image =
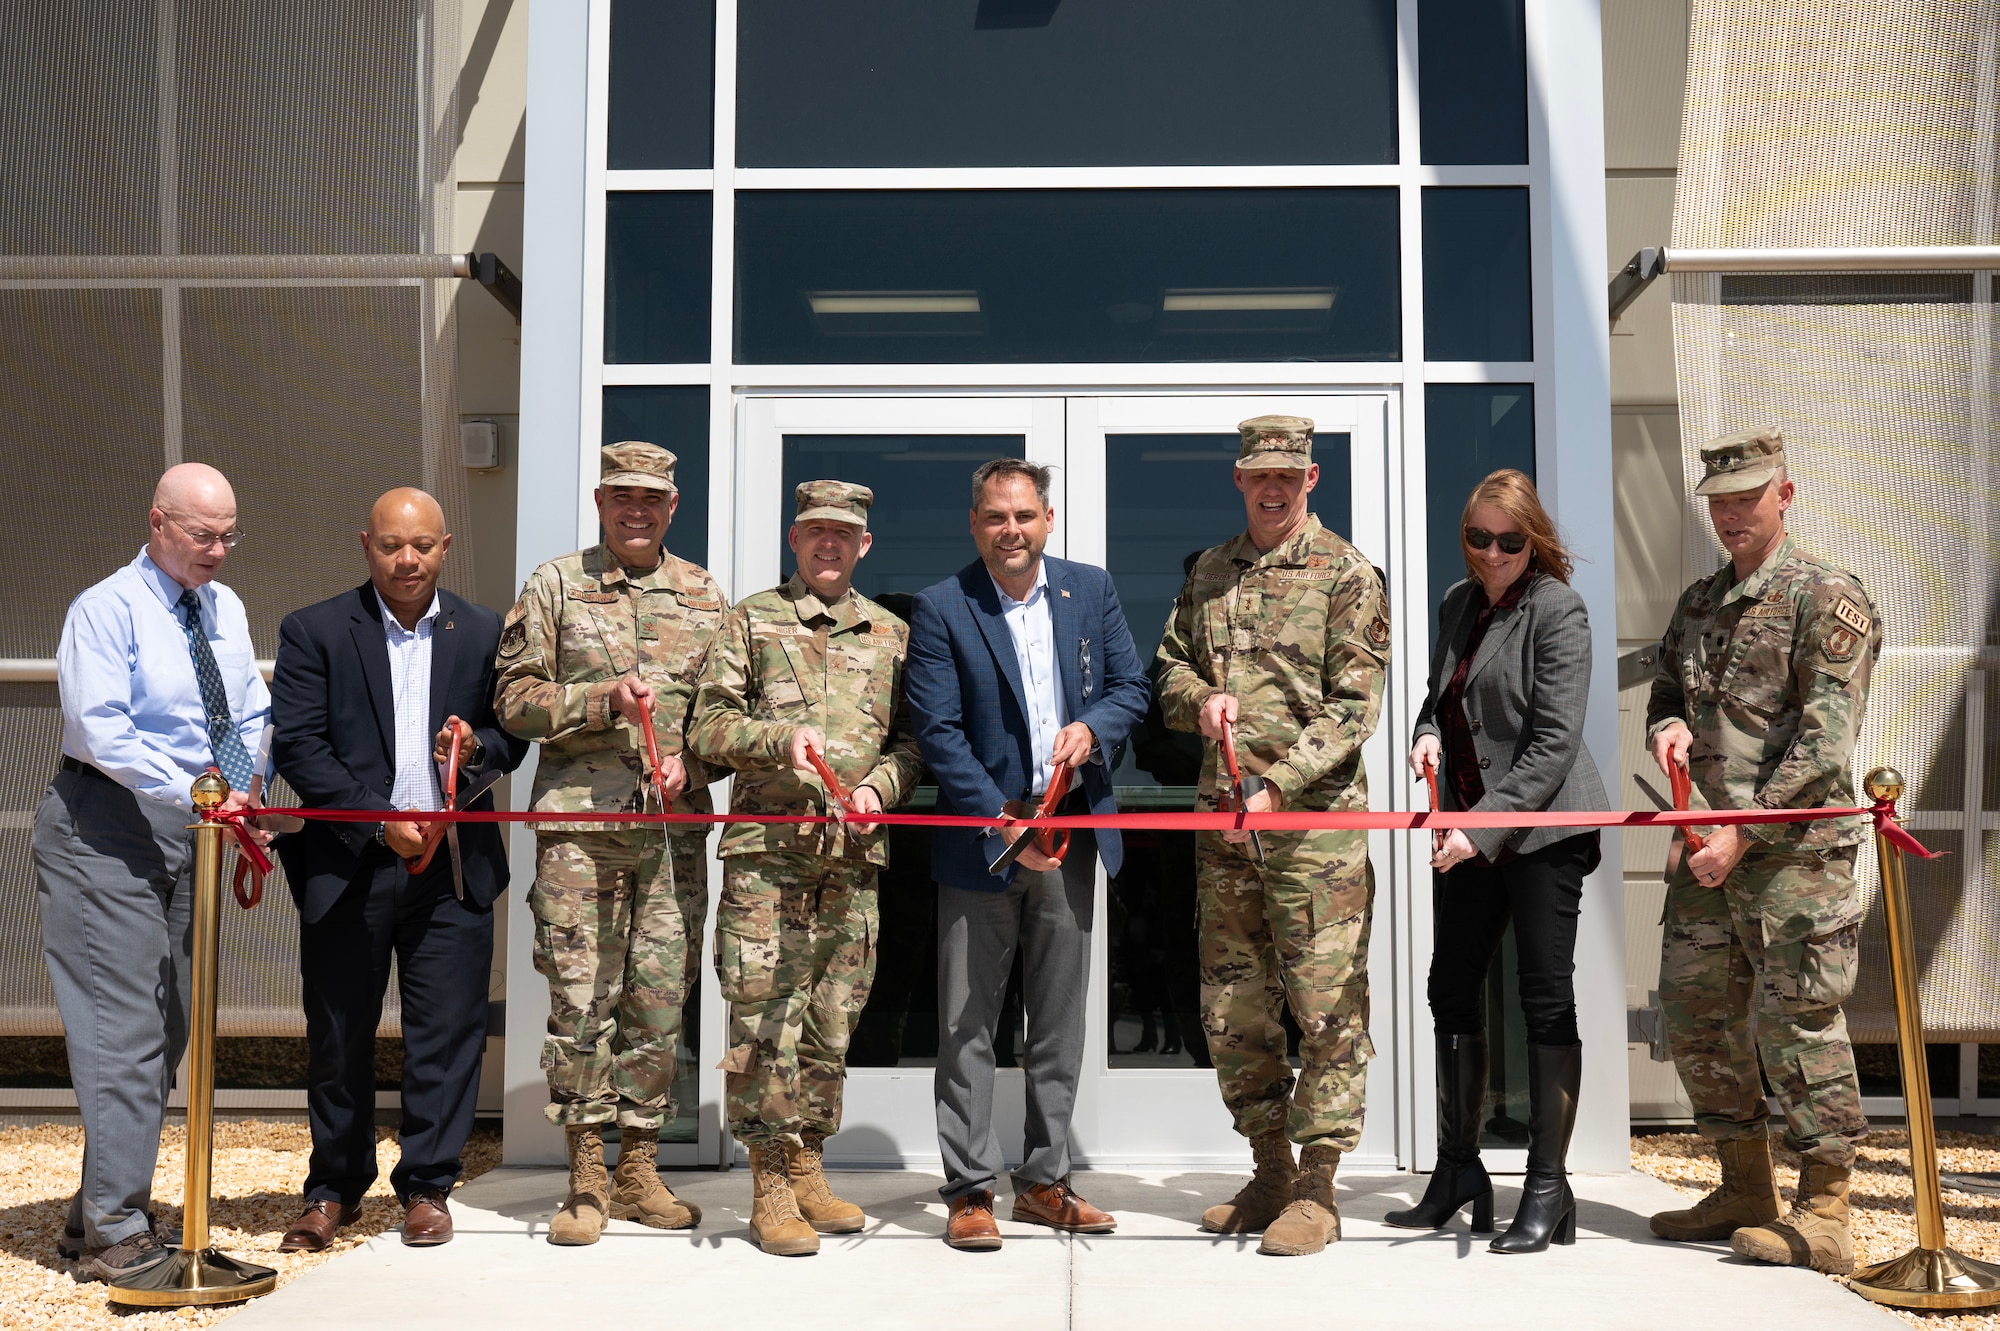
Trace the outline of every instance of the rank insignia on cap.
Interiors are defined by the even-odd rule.
[[[1860,635],[1866,635],[1872,627],[1872,619],[1851,601],[1843,598],[1834,611],[1834,617]]]
[[[1828,632],[1823,641],[1822,647],[1825,656],[1831,661],[1842,662],[1850,660],[1860,641],[1859,635],[1853,630],[1846,627],[1838,627]]]

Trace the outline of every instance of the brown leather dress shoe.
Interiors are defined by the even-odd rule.
[[[421,1189],[411,1192],[405,1203],[406,1213],[402,1231],[402,1243],[407,1246],[437,1246],[448,1242],[453,1238],[454,1230],[444,1191],[437,1189]]]
[[[1070,1188],[1069,1181],[1065,1178],[1048,1184],[1033,1185],[1016,1193],[1011,1217],[1014,1221],[1038,1224],[1065,1231],[1090,1234],[1110,1233],[1117,1227],[1115,1218],[1084,1200]]]
[[[283,1237],[280,1244],[280,1251],[321,1251],[332,1242],[337,1230],[353,1223],[360,1213],[360,1204],[350,1206],[328,1199],[310,1199],[299,1217]]]
[[[948,1245],[957,1249],[972,1251],[998,1250],[1002,1245],[1002,1239],[993,1210],[994,1194],[987,1190],[976,1190],[951,1200],[945,1238]]]

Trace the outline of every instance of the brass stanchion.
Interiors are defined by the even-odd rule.
[[[204,820],[196,825],[192,957],[192,1009],[190,1014],[185,1159],[185,1193],[182,1247],[168,1257],[109,1283],[108,1296],[113,1303],[147,1306],[211,1305],[246,1300],[271,1291],[276,1285],[276,1270],[240,1261],[210,1246],[208,1210],[211,1183],[214,1071],[223,824]],[[221,805],[231,793],[225,780],[212,770],[194,782],[193,799],[197,810],[205,812]]]
[[[1854,1289],[1868,1299],[1891,1306],[1925,1309],[1962,1309],[2000,1304],[2000,1268],[1959,1254],[1947,1245],[1936,1151],[1936,1135],[1925,1057],[1919,986],[1903,851],[1878,831],[1876,838],[1885,918],[1888,928],[1902,1083],[1908,1128],[1917,1247],[1900,1257],[1856,1271],[1849,1280]],[[1904,781],[1895,769],[1879,768],[1870,773],[1865,784],[1872,800],[1892,803],[1903,795]]]

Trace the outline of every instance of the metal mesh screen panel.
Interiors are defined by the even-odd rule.
[[[355,538],[372,496],[393,485],[419,484],[438,497],[457,536],[446,583],[469,592],[476,574],[467,484],[458,463],[454,279],[385,276],[380,255],[430,255],[451,245],[460,49],[457,0],[345,0],[331,7],[234,0],[22,0],[0,22],[0,249],[0,358],[10,377],[0,447],[17,465],[0,506],[1,551],[17,566],[41,568],[0,624],[0,660],[52,657],[68,600],[133,555],[153,480],[177,460],[211,461],[232,478],[248,539],[224,577],[245,598],[259,655],[272,655],[283,614],[360,581],[365,572]],[[0,1033],[48,1033],[58,1028],[42,963],[28,835],[32,812],[58,756],[59,715],[52,685],[0,686],[1,755],[25,787],[0,791]],[[279,876],[256,913],[225,912],[220,1024],[224,1034],[300,1034],[295,912]],[[240,263],[261,255],[312,256],[246,273]],[[51,270],[37,256],[82,260]],[[152,256],[137,267],[109,256]],[[383,1025],[398,1030],[392,998]]]
[[[13,460],[4,499],[0,499],[0,555],[12,569],[40,569],[38,576],[17,579],[8,613],[0,616],[0,658],[53,658],[68,602],[83,588],[130,559],[144,540],[143,516],[158,475],[162,421],[162,338],[159,291],[151,289],[29,289],[0,289],[0,362],[6,377],[6,410],[0,410],[0,454]],[[38,780],[45,780],[56,749],[53,737],[43,761],[30,764]]]
[[[1856,778],[1882,763],[1898,767],[1910,786],[1903,805],[1926,844],[1955,853],[1944,861],[1908,861],[1927,1031],[1936,1040],[2000,1039],[2000,986],[1992,983],[1991,941],[2000,935],[2000,902],[1986,848],[1964,831],[1986,824],[2000,752],[1984,719],[1988,681],[1974,666],[1980,648],[2000,641],[2000,519],[1994,494],[1994,309],[1987,279],[1940,273],[1768,275],[1676,274],[1674,332],[1683,427],[1690,579],[1710,573],[1723,558],[1692,487],[1699,476],[1698,443],[1766,422],[1785,430],[1798,497],[1787,521],[1804,545],[1861,576],[1880,612],[1886,638],[1855,760]],[[1688,248],[1986,244],[1994,242],[1995,79],[2000,3],[1821,3],[1802,10],[1728,0],[1695,3],[1672,244]],[[1872,910],[1864,932],[1862,983],[1847,1011],[1858,1041],[1893,1040],[1886,946],[1878,910]],[[1863,888],[1873,903],[1879,884],[1872,852],[1862,857]]]

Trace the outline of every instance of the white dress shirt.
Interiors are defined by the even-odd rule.
[[[134,792],[192,809],[191,784],[215,760],[205,710],[178,604],[184,589],[142,550],[132,562],[78,596],[66,614],[56,661],[63,720],[62,753],[97,769]],[[212,582],[198,589],[204,631],[215,657],[239,737],[259,770],[263,770],[262,740],[270,712],[269,691],[257,667],[246,615],[240,600],[228,587]]]
[[[994,585],[1022,675],[1034,768],[1031,795],[1040,796],[1047,787],[1056,735],[1065,723],[1065,711],[1056,654],[1055,634],[1045,562],[1038,559],[1036,581],[1025,600],[1015,600],[995,581]]]
[[[442,794],[433,757],[434,735],[429,725],[434,620],[442,608],[435,592],[428,609],[413,629],[405,629],[378,592],[388,652],[395,711],[395,777],[390,799],[396,809],[441,810]]]

